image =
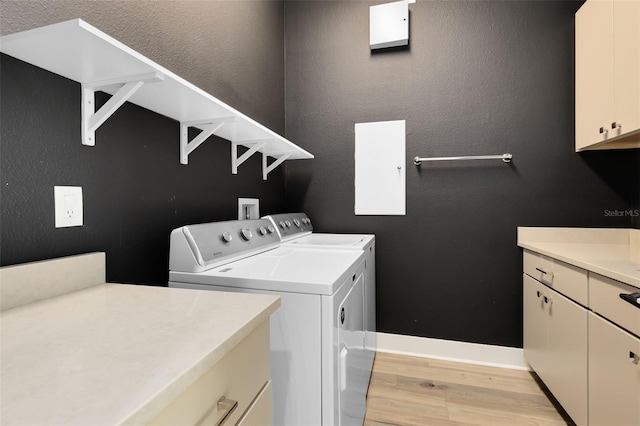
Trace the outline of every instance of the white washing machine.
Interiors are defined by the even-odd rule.
[[[365,335],[366,349],[364,354],[370,375],[375,357],[376,343],[376,290],[375,267],[375,235],[369,234],[345,234],[313,233],[313,226],[311,221],[305,213],[286,213],[266,216],[280,235],[283,246],[288,246],[300,248],[309,248],[339,250],[359,250],[365,252],[365,280],[364,285]]]
[[[270,329],[271,333],[271,372],[274,392],[273,425],[359,425],[363,423],[369,376],[366,367],[364,325],[364,252],[352,250],[324,250],[281,246],[279,236],[268,219],[255,220],[220,222],[181,227],[171,232],[169,286],[221,291],[273,294],[281,297],[281,307],[271,317]]]

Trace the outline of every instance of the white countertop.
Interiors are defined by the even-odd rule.
[[[4,311],[0,314],[1,328],[1,420],[3,425],[87,425],[140,424],[150,420],[261,323],[280,306],[280,298],[271,296],[118,284],[102,284],[82,290]]]
[[[518,230],[518,246],[559,260],[584,269],[636,287],[640,288],[640,248],[638,244],[640,230],[620,229],[559,228],[520,228]]]

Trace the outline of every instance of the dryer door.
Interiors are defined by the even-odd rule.
[[[364,316],[364,279],[363,274],[359,274],[356,281],[345,298],[341,302],[337,310],[338,320],[338,337],[339,345],[338,374],[339,408],[340,426],[351,425],[362,425],[366,407],[366,395],[368,387],[369,375],[367,368],[367,357],[365,351]]]

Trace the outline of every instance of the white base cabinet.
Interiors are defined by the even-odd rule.
[[[523,259],[523,317],[524,357],[578,426],[640,426],[640,328],[640,309],[619,296],[640,292],[638,288],[525,249]]]
[[[640,339],[593,313],[589,313],[589,425],[594,426],[635,426],[640,425],[640,367],[639,363],[640,349]]]
[[[263,426],[271,424],[271,395],[269,337],[269,321],[265,321],[180,395],[148,424],[153,425],[221,425]],[[229,403],[218,404],[223,396]],[[231,410],[234,403],[238,404]]]
[[[559,293],[525,274],[523,278],[524,304],[524,356],[532,367],[575,422],[579,425],[587,425],[587,310]]]

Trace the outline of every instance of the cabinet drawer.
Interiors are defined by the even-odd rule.
[[[267,383],[239,421],[236,426],[263,426],[271,423],[272,391],[270,381]]]
[[[640,292],[640,289],[596,274],[590,273],[589,278],[589,301],[590,309],[634,334],[640,336],[640,309],[637,307],[620,298],[620,294],[628,294],[636,292]]]
[[[587,306],[588,300],[587,271],[582,269],[568,264],[542,255],[525,250],[523,255],[524,265],[524,272],[528,275],[540,281],[564,295],[584,306]]]
[[[206,372],[183,393],[172,402],[148,424],[155,425],[214,425],[225,413],[224,409],[218,409],[218,400],[223,396],[230,400],[237,401],[237,406],[223,424],[228,425],[235,425],[263,388],[270,378],[269,367],[269,321],[265,321],[218,362]],[[262,424],[272,424],[269,416]]]
[[[637,358],[640,353],[640,339],[630,334],[592,313],[589,313],[589,425],[594,426],[605,426],[609,425],[624,426],[635,426],[640,425],[640,366]]]

